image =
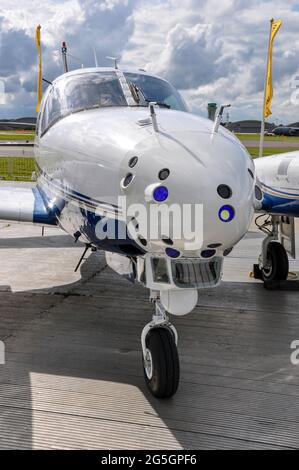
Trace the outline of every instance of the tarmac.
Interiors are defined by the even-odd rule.
[[[197,308],[188,316],[171,318],[179,333],[179,351],[181,362],[181,383],[177,394],[170,400],[157,400],[150,395],[144,383],[141,361],[140,332],[151,317],[152,307],[148,300],[148,293],[143,287],[130,284],[106,267],[103,253],[94,253],[87,257],[79,273],[73,271],[84,248],[59,229],[47,227],[42,237],[41,227],[0,222],[0,338],[5,344],[5,365],[0,365],[0,449],[299,449],[299,366],[291,363],[291,342],[299,339],[299,288],[266,291],[262,284],[248,276],[259,252],[262,236],[253,227],[226,260],[223,281],[218,288],[201,291]],[[298,261],[291,263],[291,271],[299,271]]]
[[[265,140],[264,143],[264,148],[278,148],[289,149],[289,151],[294,151],[299,150],[299,141],[294,140],[294,141],[287,140],[287,141],[282,140],[272,141]],[[245,147],[259,147],[259,140],[246,140],[241,139],[241,141]]]
[[[8,144],[7,142],[6,144],[2,142],[1,144],[0,142],[0,157],[9,157],[13,156],[22,157],[34,157],[34,148],[32,144],[28,144],[26,145],[19,143],[18,145],[14,143]]]

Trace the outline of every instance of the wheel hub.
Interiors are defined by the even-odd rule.
[[[266,266],[263,269],[264,274],[266,277],[270,277],[272,275],[273,267],[272,258],[270,257],[268,257]]]
[[[144,361],[144,368],[148,379],[151,380],[153,373],[153,365],[152,356],[150,350],[147,348],[145,352]]]

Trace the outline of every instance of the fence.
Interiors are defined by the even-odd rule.
[[[15,181],[32,181],[32,174],[35,168],[34,159],[33,157],[8,157],[0,156],[0,180]]]

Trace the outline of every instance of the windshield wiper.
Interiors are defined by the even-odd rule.
[[[129,82],[129,87],[132,95],[136,103],[140,104],[140,92],[139,88],[134,84],[135,83]]]
[[[139,97],[142,97],[143,101],[147,104],[155,100],[151,100],[147,98],[146,98],[143,92],[135,83],[131,82],[129,82],[129,84],[130,90],[134,99],[137,104],[141,106],[145,106],[144,104],[140,104],[141,98]],[[169,109],[171,108],[171,106],[163,102],[159,101],[155,101],[155,104],[159,106],[159,107],[163,107]]]
[[[146,103],[148,103],[148,104],[152,102],[160,107],[163,107],[169,109],[171,108],[171,106],[165,103],[160,101],[150,100],[146,98],[145,99]]]
[[[157,105],[161,107],[163,107],[169,109],[171,108],[171,106],[163,102],[155,102],[156,104]]]

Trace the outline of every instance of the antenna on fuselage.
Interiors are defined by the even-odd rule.
[[[107,56],[106,55],[106,59],[113,60],[114,62],[114,68],[117,69],[118,69],[118,62],[120,59],[115,57]]]
[[[67,46],[65,40],[64,42],[63,40],[61,49],[63,65],[64,73],[67,73],[68,71],[67,54]]]
[[[152,121],[153,128],[155,132],[159,132],[158,124],[157,122],[157,118],[154,106],[158,103],[155,102],[150,102],[149,105],[151,121]]]
[[[219,129],[219,126],[222,120],[223,114],[225,108],[228,108],[232,105],[230,104],[224,104],[226,105],[221,105],[220,108],[219,112],[216,117],[213,129],[213,133],[217,133]]]

